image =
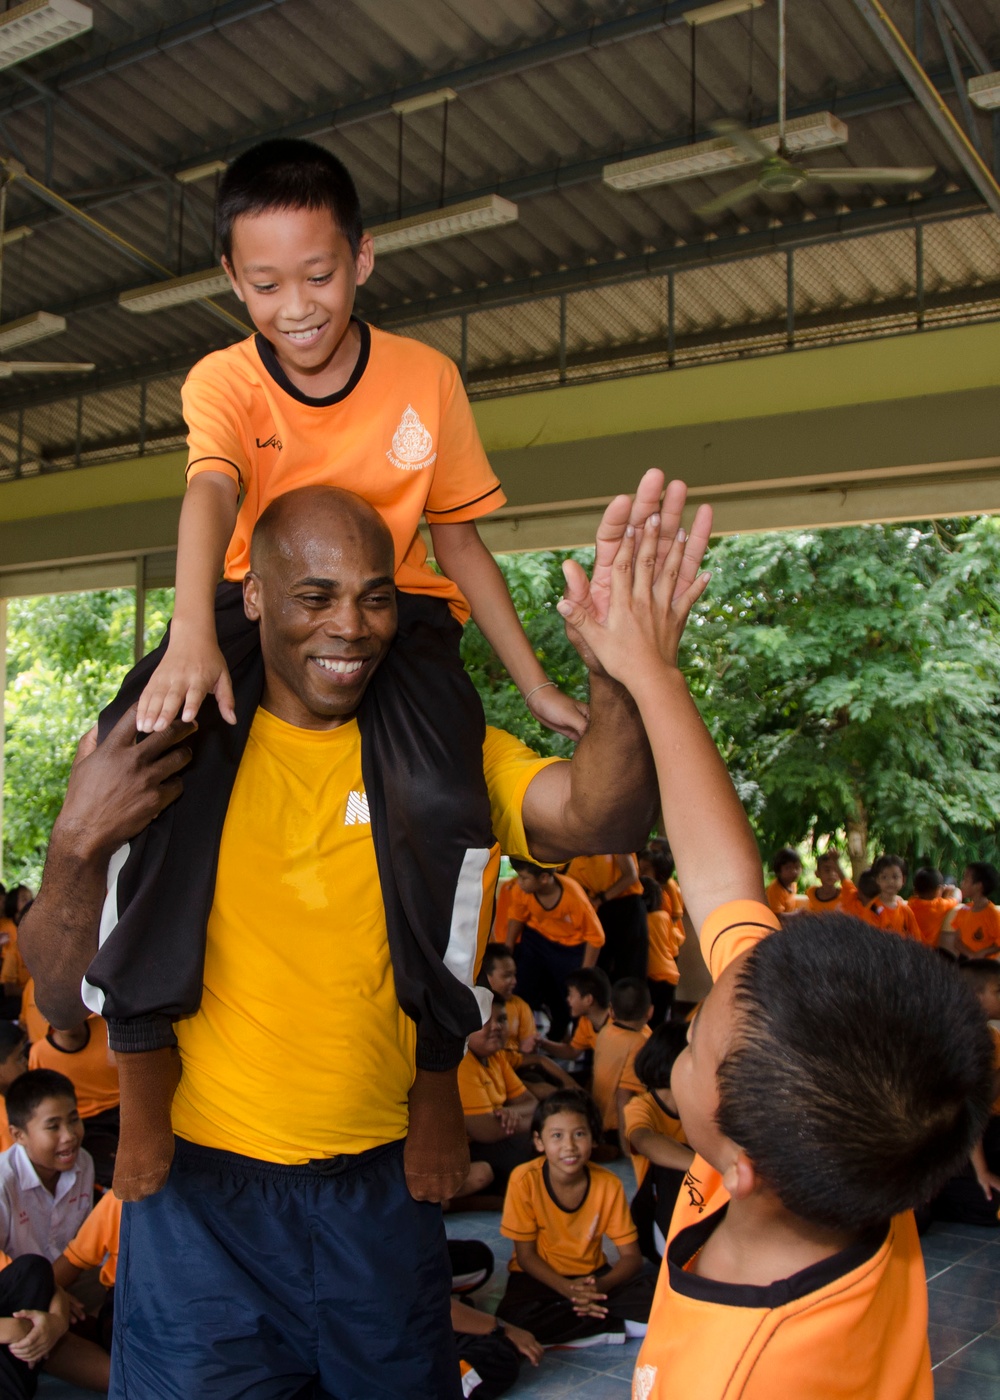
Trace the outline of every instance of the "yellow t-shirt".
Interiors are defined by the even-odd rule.
[[[237,776],[221,840],[214,900],[208,923],[203,995],[199,1012],[176,1025],[183,1073],[173,1104],[173,1125],[178,1136],[203,1145],[287,1165],[371,1148],[405,1136],[408,1094],[414,1076],[415,1024],[401,1011],[395,992],[378,874],[362,780],[360,734],[355,720],[330,730],[302,730],[259,708]],[[500,848],[530,859],[520,814],[529,781],[548,763],[505,732],[488,728],[483,752],[496,841],[484,875],[479,956],[487,937]]]
[[[363,497],[380,513],[394,536],[397,584],[402,590],[446,598],[463,621],[469,611],[455,583],[430,568],[418,527],[422,516],[433,523],[468,522],[499,508],[506,499],[489,465],[457,367],[450,359],[419,341],[362,325],[359,362],[345,390],[324,399],[309,399],[287,381],[267,341],[257,335],[209,355],[193,367],[181,390],[188,430],[188,479],[205,470],[229,475],[243,492],[236,527],[227,551],[225,576],[233,581],[242,578],[249,565],[249,543],[254,524],[273,499],[299,487],[318,484],[344,487]]]

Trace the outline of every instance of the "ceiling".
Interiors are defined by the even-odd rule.
[[[184,273],[213,265],[212,178],[184,186],[174,176],[277,133],[315,138],[342,157],[355,175],[368,224],[457,202],[494,191],[518,203],[519,220],[508,226],[382,256],[357,305],[370,321],[423,338],[460,362],[474,397],[1000,317],[1000,225],[851,0],[788,0],[788,115],[832,110],[849,124],[849,143],[811,159],[814,165],[934,165],[936,174],[917,189],[809,186],[795,195],[753,197],[736,212],[702,219],[695,210],[740,178],[734,173],[619,194],[601,181],[603,164],[711,136],[711,122],[728,117],[759,124],[777,119],[777,3],[698,28],[692,113],[690,0],[656,5],[570,0],[235,0],[206,9],[205,0],[93,0],[94,32],[0,74],[0,152],[135,246],[130,256],[16,181],[10,186],[7,223],[34,233],[4,250],[3,323],[41,309],[66,316],[66,332],[16,351],[17,358],[93,360],[97,373],[69,381],[31,375],[0,381],[0,479],[165,450],[183,439],[178,385],[197,357],[238,337],[236,299],[219,297],[227,319],[199,302],[140,317],[118,307],[118,293],[159,279],[143,258]],[[953,74],[928,0],[885,0],[892,16],[959,117]],[[994,0],[952,0],[951,6],[990,65],[1000,69],[1000,15]],[[442,187],[442,106],[405,117],[400,183],[398,99],[451,86]],[[973,123],[988,165],[1000,154],[998,125],[978,112]],[[963,79],[980,70],[959,44]]]

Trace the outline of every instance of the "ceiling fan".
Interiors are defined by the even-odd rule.
[[[89,373],[96,368],[95,364],[75,361],[36,361],[0,360],[0,379],[26,373],[47,374]],[[6,230],[6,211],[8,186],[14,174],[3,161],[0,165],[0,304],[2,304],[2,294],[4,263],[4,234]],[[64,323],[57,329],[65,329]]]
[[[754,133],[734,122],[720,122],[712,125],[717,134],[726,137],[756,164],[756,169],[748,180],[696,209],[696,214],[703,218],[734,208],[754,194],[786,194],[796,192],[808,184],[822,184],[835,187],[868,183],[917,184],[932,176],[936,167],[806,167],[795,164],[788,158],[785,136],[786,124],[786,31],[785,18],[786,0],[778,0],[779,54],[779,144],[776,152],[763,144]]]

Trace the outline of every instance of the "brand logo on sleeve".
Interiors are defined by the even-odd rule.
[[[352,790],[348,796],[344,824],[349,825],[363,824],[370,825],[370,813],[368,800],[365,792]]]
[[[438,455],[433,450],[433,438],[412,406],[408,404],[393,435],[392,444],[386,455],[391,464],[401,470],[416,471],[432,465]]]

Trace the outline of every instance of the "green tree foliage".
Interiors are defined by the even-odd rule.
[[[1000,646],[1000,520],[984,519],[739,537],[716,541],[711,550],[712,584],[690,630],[689,673],[703,712],[734,774],[766,854],[777,846],[847,830],[856,871],[872,847],[960,870],[964,859],[997,857],[995,822],[1000,803]]]
[[[113,697],[132,661],[134,633],[134,592],[125,589],[12,600],[8,610],[8,682],[5,698],[4,878],[37,885],[52,824],[58,813],[78,739],[91,726],[101,708]],[[172,603],[172,590],[150,590],[146,604],[146,638],[155,642],[164,630]]]

